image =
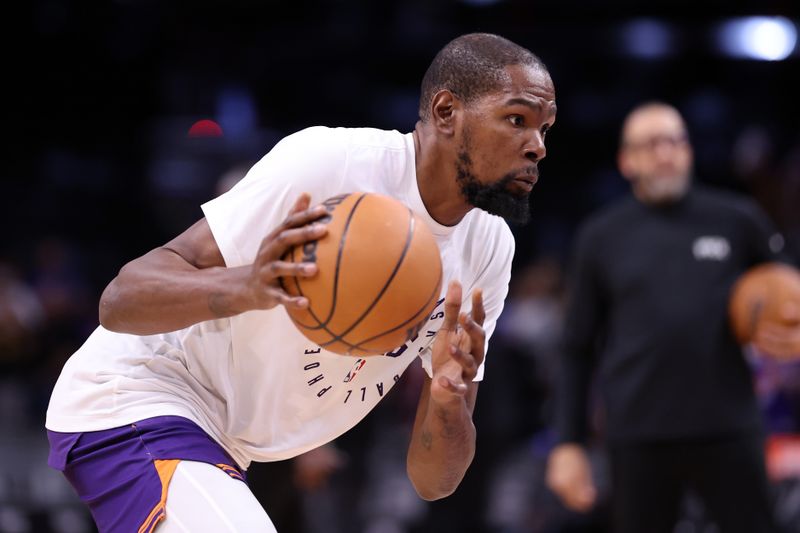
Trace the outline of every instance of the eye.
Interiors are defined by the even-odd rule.
[[[541,134],[543,138],[546,136],[551,127],[549,124],[544,124],[541,128]]]
[[[521,115],[510,115],[508,118],[512,125],[516,127],[520,127],[524,126],[525,121],[523,116]]]

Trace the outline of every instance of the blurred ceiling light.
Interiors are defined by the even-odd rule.
[[[476,7],[485,7],[490,6],[501,3],[504,0],[462,0],[463,3],[469,5]]]
[[[669,27],[663,22],[656,19],[643,18],[633,20],[624,24],[621,30],[622,47],[625,53],[643,59],[655,59],[667,56],[672,53],[673,37]]]
[[[783,17],[747,17],[728,21],[722,24],[718,36],[718,42],[722,51],[732,57],[750,59],[774,61],[786,59],[794,50],[797,40],[797,29],[791,20]]]

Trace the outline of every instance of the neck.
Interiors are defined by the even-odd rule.
[[[431,127],[420,121],[416,125],[413,135],[415,147],[415,164],[418,188],[424,205],[431,217],[437,222],[443,225],[450,226],[457,224],[473,208],[464,199],[456,179],[455,152],[450,143],[446,143]]]
[[[688,193],[688,190],[682,190],[679,194],[671,195],[665,195],[653,196],[652,194],[648,194],[634,188],[633,193],[639,202],[649,207],[660,209],[663,208],[668,208],[679,205],[684,201]]]

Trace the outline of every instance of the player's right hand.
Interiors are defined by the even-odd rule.
[[[318,220],[329,213],[323,205],[310,207],[310,195],[304,192],[296,201],[285,220],[274,230],[263,239],[252,267],[252,274],[250,280],[250,291],[255,300],[253,308],[260,309],[269,309],[279,304],[291,308],[303,308],[308,306],[308,299],[301,296],[291,296],[284,291],[280,283],[280,277],[311,277],[317,273],[317,265],[310,262],[292,262],[281,259],[293,246],[320,239],[327,233],[327,226]]]
[[[546,478],[547,485],[559,498],[566,507],[577,512],[587,512],[593,507],[597,498],[597,491],[592,480],[590,463],[583,447],[577,444],[568,443],[557,446],[552,450],[548,459]]]

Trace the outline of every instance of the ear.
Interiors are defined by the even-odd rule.
[[[460,100],[451,92],[445,89],[436,93],[432,99],[431,104],[431,112],[432,122],[435,128],[442,133],[448,136],[454,135],[456,128],[457,116],[462,106]]]
[[[635,170],[633,160],[632,162],[630,152],[621,147],[617,154],[617,163],[619,171],[626,180],[633,181],[635,176]]]

